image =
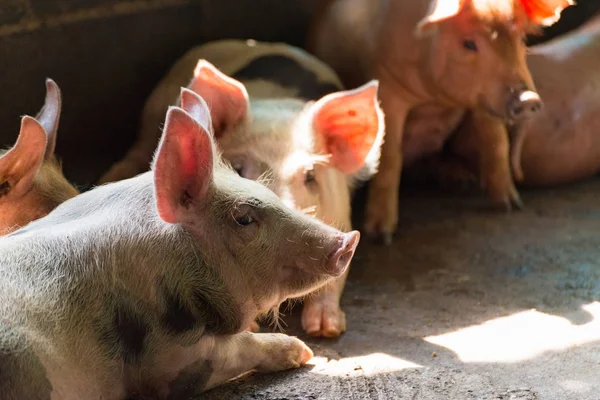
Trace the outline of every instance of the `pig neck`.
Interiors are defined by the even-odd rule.
[[[93,293],[111,295],[123,288],[136,298],[151,305],[164,304],[166,317],[181,315],[181,307],[188,305],[185,315],[196,331],[201,329],[210,334],[231,334],[243,330],[257,315],[252,296],[244,286],[244,278],[236,269],[231,273],[218,254],[208,252],[210,239],[193,234],[181,224],[167,224],[157,216],[152,171],[135,178],[96,188],[73,198],[58,207],[45,218],[37,220],[10,236],[17,241],[24,240],[35,246],[41,246],[39,251],[30,253],[35,259],[30,264],[42,268],[39,264],[49,265],[54,260],[63,260],[61,268],[51,268],[57,271],[69,270],[69,280],[58,284],[66,287],[56,289],[86,299]],[[54,249],[57,255],[51,258],[45,249]],[[88,268],[75,268],[85,264]]]

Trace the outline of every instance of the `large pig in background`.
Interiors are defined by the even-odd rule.
[[[125,158],[113,167],[104,178],[123,177],[122,173],[136,168],[137,155],[145,154],[159,134],[159,116],[172,103],[177,101],[179,86],[189,84],[189,88],[203,97],[209,105],[216,138],[224,156],[243,177],[255,180],[260,179],[291,207],[306,212],[343,231],[351,230],[350,192],[356,180],[366,179],[376,171],[384,129],[383,115],[377,101],[377,82],[373,81],[353,90],[339,91],[341,84],[331,69],[304,51],[284,44],[257,43],[253,41],[224,40],[209,43],[191,50],[183,56],[157,86],[146,103],[141,123],[142,128],[137,142]],[[346,318],[340,307],[340,301],[347,274],[344,274],[322,290],[305,299],[302,320],[304,331],[315,336],[336,337],[346,330]],[[220,70],[206,60],[213,61]]]
[[[383,237],[388,244],[398,223],[398,190],[403,165],[407,165],[426,155],[439,152],[447,139],[460,122],[466,109],[476,110],[481,115],[476,120],[483,126],[499,126],[528,119],[542,108],[525,61],[525,35],[542,23],[547,24],[556,19],[555,14],[570,2],[562,1],[551,9],[550,17],[540,19],[539,7],[544,1],[510,0],[328,0],[323,2],[308,38],[308,49],[333,67],[347,85],[357,85],[376,77],[380,82],[380,97],[386,116],[386,138],[383,146],[379,171],[370,184],[365,226],[366,232]],[[510,173],[507,135],[492,135],[484,144],[489,148],[486,173],[482,178],[491,200],[496,204],[508,207],[521,204]]]
[[[61,203],[78,194],[78,190],[66,180],[62,172],[60,164],[56,158],[54,152],[61,110],[61,94],[58,86],[52,79],[46,79],[46,97],[44,106],[35,118],[27,116],[22,118],[20,132],[16,143],[9,151],[0,151],[0,236],[5,235],[26,224],[47,214]]]
[[[278,306],[286,298],[305,294],[346,271],[359,239],[359,232],[341,232],[284,205],[275,194],[257,182],[241,178],[220,160],[214,146],[205,104],[193,116],[176,107],[169,109],[152,171],[124,181],[95,188],[64,203],[47,216],[0,239],[0,399],[123,399],[128,398],[187,399],[250,370],[276,371],[303,365],[313,353],[298,339],[281,334],[255,334],[243,331],[259,313]]]

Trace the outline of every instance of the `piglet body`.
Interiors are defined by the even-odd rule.
[[[472,110],[481,115],[476,120],[482,126],[496,130],[479,143],[486,148],[479,160],[483,183],[493,203],[505,208],[521,205],[510,171],[507,134],[493,134],[504,129],[504,123],[526,121],[540,112],[542,105],[526,63],[525,35],[540,24],[550,24],[557,19],[547,17],[547,12],[532,11],[528,0],[330,0],[323,1],[310,31],[307,45],[312,52],[333,67],[345,84],[357,85],[374,78],[381,82],[380,98],[386,115],[386,137],[382,150],[381,165],[370,186],[366,214],[365,231],[389,240],[396,229],[398,218],[398,188],[403,168],[423,157],[439,152],[457,127],[465,111]],[[556,2],[550,10],[553,17],[572,2],[564,0]]]
[[[152,171],[128,180],[95,188],[60,205],[53,212],[0,240],[0,399],[123,399],[130,398],[187,399],[249,370],[276,371],[303,365],[313,354],[300,340],[280,334],[255,334],[242,331],[255,317],[290,297],[303,295],[345,271],[360,238],[357,232],[344,234],[283,205],[276,195],[258,183],[240,178],[222,162],[214,149],[206,105],[193,116],[178,108],[170,108]]]

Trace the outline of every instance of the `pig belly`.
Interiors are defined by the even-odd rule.
[[[593,177],[600,172],[600,137],[597,133],[600,129],[600,119],[590,126],[571,129],[558,130],[551,132],[541,127],[533,127],[526,135],[522,153],[522,165],[524,176],[523,186],[544,186],[569,183]]]
[[[409,166],[424,157],[430,155],[441,152],[442,149],[447,140],[458,126],[464,115],[464,111],[459,109],[449,109],[433,106],[423,106],[414,110],[410,113],[406,123],[402,144],[403,164]]]

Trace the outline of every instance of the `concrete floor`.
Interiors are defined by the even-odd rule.
[[[391,247],[386,248],[363,241],[356,255],[343,301],[348,320],[348,331],[338,340],[315,340],[306,337],[299,328],[298,310],[286,317],[286,333],[302,337],[317,354],[311,365],[298,370],[271,375],[254,374],[207,393],[205,399],[325,399],[330,400],[345,399],[499,399],[600,400],[600,205],[600,180],[572,186],[542,191],[521,191],[526,209],[509,214],[492,212],[480,193],[440,193],[440,189],[414,188],[403,190],[401,197],[401,221],[399,233]]]

